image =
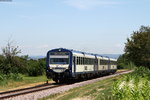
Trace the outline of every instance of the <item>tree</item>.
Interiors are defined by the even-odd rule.
[[[21,50],[18,50],[18,46],[14,46],[12,41],[9,40],[6,46],[2,48],[3,55],[5,59],[4,58],[3,64],[4,62],[3,67],[3,73],[7,74],[13,72],[11,71],[16,72],[18,72],[18,70],[17,70],[20,66],[21,63],[20,62],[19,57],[18,59],[17,54],[21,53]]]
[[[135,65],[140,66],[145,66],[150,68],[150,27],[141,26],[141,29],[140,27],[139,31],[132,32],[134,33],[131,36],[131,38],[127,38],[127,43],[125,43],[125,53],[130,61],[132,61]]]
[[[126,68],[128,64],[128,62],[125,54],[122,54],[122,56],[121,54],[117,60],[117,68],[120,69]]]

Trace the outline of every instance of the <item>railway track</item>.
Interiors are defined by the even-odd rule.
[[[44,84],[32,87],[20,89],[14,90],[3,92],[0,93],[0,100],[1,100],[12,97],[21,95],[35,92],[48,89],[54,88],[62,86],[64,86],[64,84],[58,84],[60,85],[52,83],[50,84]]]
[[[68,84],[57,84],[51,83],[49,84],[44,84],[32,87],[20,89],[14,90],[3,92],[0,93],[0,100],[7,99],[8,98],[17,96],[30,93],[37,92],[43,90],[54,88],[64,86]],[[116,75],[120,73],[120,74],[126,72],[130,72],[128,71],[119,71],[114,74],[112,75],[115,75],[116,73]],[[102,78],[106,77],[108,76],[104,76]],[[109,76],[111,76],[110,74]]]

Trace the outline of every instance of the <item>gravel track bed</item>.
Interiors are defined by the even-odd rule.
[[[102,80],[116,76],[123,74],[126,74],[131,72],[133,71],[126,71],[128,72],[124,72],[111,75],[98,78],[90,80],[85,81],[72,84],[67,85],[54,88],[40,91],[28,94],[26,94],[18,96],[5,99],[6,100],[36,100],[40,98],[42,98],[46,96],[48,96],[52,94],[62,93],[71,89],[78,87],[84,86],[88,84],[89,84]]]

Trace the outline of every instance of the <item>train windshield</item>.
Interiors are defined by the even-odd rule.
[[[67,52],[52,52],[54,53],[50,53],[50,64],[69,64],[69,53]]]
[[[50,64],[69,64],[69,58],[51,58],[50,60]]]

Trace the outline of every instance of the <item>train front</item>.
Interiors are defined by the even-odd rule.
[[[54,49],[49,51],[47,54],[46,74],[47,78],[49,78],[50,80],[50,78],[54,80],[56,83],[64,81],[69,78],[71,77],[71,72],[72,68],[71,70],[72,62],[72,52],[69,50],[61,48],[57,49]]]

